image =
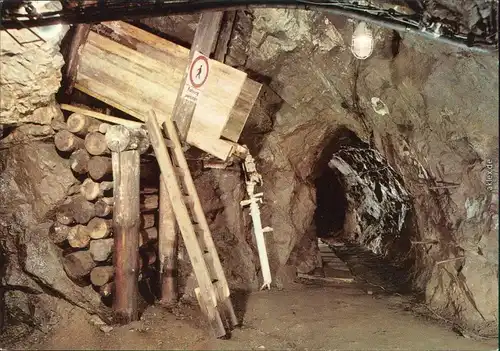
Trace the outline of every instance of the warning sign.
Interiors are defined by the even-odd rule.
[[[188,75],[184,89],[183,94],[183,98],[192,102],[196,103],[199,97],[204,85],[208,78],[210,68],[209,65],[209,59],[201,53],[196,51],[194,55],[191,63],[189,68]]]

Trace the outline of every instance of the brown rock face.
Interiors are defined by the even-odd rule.
[[[24,122],[42,124],[50,124],[53,117],[59,112],[49,107],[55,103],[55,94],[60,86],[61,75],[60,70],[64,63],[62,56],[59,52],[59,47],[50,42],[40,45],[29,44],[22,47],[15,43],[6,33],[2,31],[1,35],[2,47],[0,51],[0,84],[2,88],[0,92],[0,124],[12,124]]]
[[[54,145],[42,143],[31,143],[9,149],[8,151],[4,151],[0,161],[3,171],[0,177],[0,187],[4,199],[0,204],[0,208],[6,212],[14,213],[14,207],[22,204],[30,207],[31,216],[38,220],[42,220],[48,218],[56,205],[64,199],[70,187],[77,182],[70,169],[67,160],[61,158],[56,151]]]
[[[106,318],[105,309],[101,309],[99,296],[89,287],[85,288],[78,287],[67,277],[62,265],[62,250],[54,244],[51,231],[52,221],[56,209],[65,199],[68,191],[76,182],[67,162],[57,154],[53,144],[32,143],[1,151],[0,157],[0,236],[2,240],[2,250],[5,254],[3,283],[17,293],[7,296],[7,311],[15,311],[17,307],[39,312],[25,316],[25,322],[48,322],[43,313],[43,319],[39,319],[42,310],[56,309],[53,299],[48,306],[37,305],[35,309],[31,307],[35,301],[46,301],[43,291],[49,291],[90,312],[102,314]],[[25,300],[29,302],[25,307],[21,302]],[[22,299],[14,299],[19,295],[24,295]]]
[[[311,260],[302,238],[308,234],[312,238],[314,231],[308,232],[314,208],[315,190],[310,182],[316,162],[322,162],[314,154],[322,151],[339,128],[349,128],[363,141],[376,149],[401,178],[412,206],[408,236],[413,242],[438,240],[438,244],[416,247],[416,288],[426,291],[427,301],[433,308],[467,326],[485,334],[497,332],[492,327],[498,319],[498,240],[496,234],[498,226],[497,176],[492,170],[498,166],[498,118],[498,79],[496,58],[492,56],[472,56],[461,53],[456,48],[409,36],[404,36],[396,51],[391,49],[393,34],[389,31],[377,29],[375,49],[371,58],[362,62],[353,59],[348,46],[352,33],[352,26],[333,28],[333,23],[344,23],[334,16],[282,10],[254,10],[255,17],[247,67],[252,72],[266,77],[270,82],[270,88],[284,100],[273,117],[273,131],[263,135],[253,135],[258,167],[264,175],[264,191],[263,222],[275,228],[269,250],[278,266],[299,258],[302,262],[292,262],[298,267]],[[319,24],[330,28],[332,35],[327,39],[318,32]],[[465,257],[451,263],[434,265],[438,261],[455,257]],[[246,130],[242,138],[251,146],[250,131]],[[382,113],[380,101],[388,108]]]

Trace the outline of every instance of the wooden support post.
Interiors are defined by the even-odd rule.
[[[158,241],[159,259],[161,279],[161,303],[167,305],[175,303],[178,299],[177,284],[177,262],[178,234],[176,228],[176,222],[175,217],[166,186],[162,176],[160,180],[159,190],[160,194],[159,207],[159,225]]]
[[[113,214],[114,252],[115,290],[113,302],[113,309],[117,323],[125,324],[138,319],[138,286],[137,282],[139,273],[139,240],[140,218],[140,151],[146,151],[148,142],[145,133],[125,132],[127,131],[113,132],[113,126],[106,132],[106,141],[112,153],[112,157],[114,184],[114,207]],[[144,138],[138,137],[139,133]]]
[[[161,302],[167,304],[171,304],[177,300],[177,253],[178,237],[176,231],[176,224],[175,217],[169,197],[166,185],[160,176],[160,187],[159,240],[159,249],[161,280]],[[216,41],[223,13],[221,12],[202,13],[191,48],[187,66],[176,100],[173,111],[173,118],[177,124],[181,140],[186,140],[191,121],[197,104],[182,98],[182,92],[187,80],[192,59],[195,51],[199,51],[207,56],[209,56]]]
[[[114,296],[113,307],[117,323],[125,324],[138,319],[138,287],[137,282],[139,271],[139,226],[140,222],[139,215],[139,171],[140,155],[137,149],[118,153],[113,152],[112,156],[117,166],[113,171],[115,186],[115,199],[113,221],[114,237],[115,241],[114,260],[116,292]]]
[[[227,54],[228,49],[228,45],[230,40],[234,25],[236,15],[236,11],[226,11],[223,16],[221,28],[217,41],[216,47],[214,55],[214,59],[221,62],[225,63],[225,58]]]
[[[182,98],[182,93],[187,80],[192,59],[195,52],[196,51],[200,52],[209,57],[211,52],[219,31],[222,18],[223,12],[207,12],[202,14],[193,41],[190,52],[187,68],[180,86],[173,110],[172,118],[176,122],[179,132],[180,139],[184,141],[186,140],[193,115],[197,104]]]
[[[68,51],[68,55],[66,61],[67,63],[64,70],[65,92],[67,95],[71,95],[76,79],[78,64],[80,59],[81,49],[87,40],[90,30],[92,24],[76,24],[74,35]]]

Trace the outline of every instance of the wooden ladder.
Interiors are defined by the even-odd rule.
[[[165,182],[176,219],[184,241],[198,284],[195,293],[202,310],[207,317],[211,327],[217,337],[222,337],[226,335],[226,331],[231,329],[238,324],[230,297],[230,293],[226,278],[204,213],[174,124],[168,118],[162,126],[168,139],[164,140],[155,112],[151,111],[146,124],[155,153],[160,167],[161,173]]]

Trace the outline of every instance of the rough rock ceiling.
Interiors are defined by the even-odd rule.
[[[70,23],[94,22],[141,17],[147,17],[208,10],[252,6],[277,7],[288,6],[324,10],[360,19],[370,20],[380,25],[392,25],[392,29],[424,32],[432,36],[445,38],[470,46],[487,45],[497,47],[497,2],[489,0],[301,0],[289,1],[271,0],[267,1],[223,0],[162,1],[154,0],[134,1],[112,0],[62,0],[64,7],[62,11],[38,13],[33,5],[38,2],[27,0],[0,0],[3,28],[21,28],[25,26],[37,26],[62,22]],[[16,11],[20,6],[25,8],[20,12]],[[31,15],[27,19],[26,12]]]

